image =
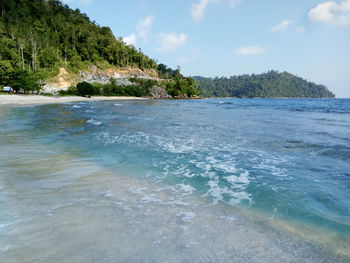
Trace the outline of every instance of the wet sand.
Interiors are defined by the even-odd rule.
[[[111,97],[105,97],[99,96],[88,98],[76,96],[63,96],[65,97],[54,96],[28,95],[0,95],[0,105],[32,105],[49,104],[66,103],[70,102],[89,101],[103,101],[112,100],[110,101],[119,100],[144,100],[147,98],[133,97],[119,97],[115,96]]]

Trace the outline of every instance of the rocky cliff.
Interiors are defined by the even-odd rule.
[[[129,85],[134,84],[128,80],[131,78],[137,78],[152,79],[159,80],[157,71],[153,69],[127,68],[121,69],[111,68],[104,70],[100,69],[95,66],[91,66],[86,70],[80,70],[78,74],[75,74],[67,71],[64,67],[60,68],[58,75],[44,82],[42,88],[41,92],[46,93],[57,94],[61,90],[66,90],[70,87],[76,85],[77,83],[85,81],[90,83],[94,83],[107,84],[111,78],[115,79],[117,81],[117,85]]]

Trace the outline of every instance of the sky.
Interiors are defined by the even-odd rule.
[[[182,73],[187,76],[204,76],[209,77],[261,73],[271,70],[286,71],[316,83],[325,85],[340,98],[350,98],[350,0],[327,1],[321,0],[159,0],[62,0],[72,8],[78,8],[98,24],[110,27],[117,38],[121,36],[127,44],[133,45],[158,62],[173,68],[180,66]]]

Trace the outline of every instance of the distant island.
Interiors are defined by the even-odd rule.
[[[228,78],[224,77],[209,78],[199,77],[200,76],[194,77],[201,95],[205,97],[225,97],[248,98],[256,97],[265,98],[332,98],[336,96],[323,85],[318,85],[286,72],[281,73],[276,71],[269,71],[268,73],[236,76]]]
[[[90,21],[89,17],[78,9],[74,10],[56,0],[7,0],[1,2],[0,33],[0,91],[12,91],[25,94],[32,93],[38,93],[50,95],[109,96],[126,96],[149,97],[161,99],[178,98],[218,97],[311,97],[315,98],[334,97],[333,93],[324,86],[309,82],[285,72],[281,73],[274,71],[258,75],[246,75],[228,78],[185,77],[180,72],[180,67],[174,70],[163,64],[157,64],[155,60],[149,57],[133,46],[124,43],[122,38],[116,38],[109,27],[101,27],[94,21]]]

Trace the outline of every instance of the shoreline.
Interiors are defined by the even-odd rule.
[[[119,96],[108,97],[98,96],[89,98],[76,96],[59,96],[55,97],[38,95],[0,95],[0,106],[5,105],[31,105],[50,104],[67,103],[71,102],[92,101],[100,101],[135,100],[148,100],[148,98],[136,97],[117,97]]]

